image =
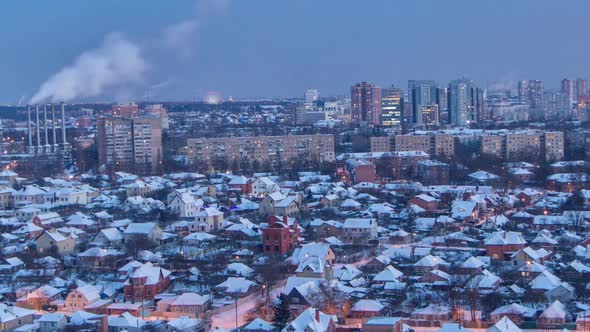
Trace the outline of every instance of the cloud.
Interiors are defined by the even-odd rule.
[[[65,67],[42,84],[39,90],[31,99],[31,103],[67,101],[82,97],[93,97],[103,94],[106,90],[121,86],[137,84],[142,82],[148,66],[139,46],[125,38],[122,34],[113,33],[107,36],[100,47],[83,53],[70,65]]]

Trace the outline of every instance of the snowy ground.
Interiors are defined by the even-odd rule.
[[[236,309],[235,303],[221,308],[216,309],[214,314],[211,317],[211,326],[213,330],[216,328],[221,328],[229,330],[232,330],[236,328]],[[237,326],[242,326],[246,324],[250,312],[254,311],[265,301],[261,291],[259,291],[246,298],[238,301],[237,316]],[[281,292],[284,286],[284,282],[281,282],[270,291],[270,298],[273,299],[277,297]]]

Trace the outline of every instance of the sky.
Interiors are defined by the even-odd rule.
[[[542,79],[548,88],[557,88],[562,78],[588,77],[590,68],[590,46],[586,41],[587,23],[590,1],[508,0],[481,1],[465,0],[442,1],[438,0],[199,0],[152,1],[140,0],[59,0],[45,1],[23,0],[3,0],[0,12],[0,104],[28,103],[36,94],[38,98],[66,98],[76,101],[183,100],[200,100],[207,91],[220,91],[225,98],[286,97],[302,96],[306,89],[318,88],[321,95],[346,94],[354,82],[367,81],[383,86],[394,84],[406,88],[408,79],[433,79],[442,84],[459,77],[467,76],[483,87],[494,81],[508,84],[519,79]],[[136,72],[124,73],[127,66],[123,63],[101,81],[92,70],[50,78],[77,61],[81,54],[101,50],[112,35],[136,47],[140,63]],[[61,94],[64,85],[71,89],[70,94]],[[43,93],[37,94],[41,86],[48,81]],[[63,82],[73,76],[79,81]]]

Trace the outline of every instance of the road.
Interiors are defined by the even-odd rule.
[[[211,318],[211,326],[213,331],[216,328],[221,328],[229,330],[232,330],[236,328],[236,307],[234,303],[214,310],[214,312]],[[237,311],[237,326],[242,326],[247,323],[248,313],[256,310],[264,301],[264,297],[261,291],[258,291],[245,298],[238,300]],[[284,280],[273,287],[270,292],[270,298],[271,300],[279,296],[285,284],[286,280]]]

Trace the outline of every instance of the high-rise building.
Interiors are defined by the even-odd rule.
[[[393,87],[382,89],[381,94],[381,111],[382,113],[381,124],[385,126],[399,126],[402,124],[402,120],[404,103],[404,93],[402,89],[397,88]]]
[[[586,79],[579,78],[574,80],[565,78],[561,82],[561,89],[562,93],[567,97],[571,105],[574,104],[582,99],[587,99],[588,95],[588,83]]]
[[[585,99],[584,100],[588,98],[588,82],[586,79],[582,79],[578,78],[576,81],[576,85],[577,99],[579,101],[583,99]]]
[[[111,113],[114,116],[131,117],[135,117],[139,115],[139,107],[138,105],[134,103],[123,105],[125,104],[116,104],[112,106]]]
[[[518,82],[518,94],[520,102],[525,102],[529,103],[531,109],[539,111],[545,109],[545,95],[544,82],[540,80],[522,80]]]
[[[465,126],[477,122],[479,117],[483,111],[483,91],[475,86],[473,81],[464,78],[456,80],[450,82],[448,92],[448,103],[449,123],[450,123],[456,126]]]
[[[143,174],[155,173],[159,168],[162,158],[162,131],[160,118],[137,118],[108,117],[97,119],[97,136],[98,158],[100,164],[110,166],[118,170],[127,170]]]
[[[164,105],[158,104],[154,104],[152,105],[148,105],[145,110],[145,116],[160,118],[161,122],[162,129],[168,130],[169,128],[169,121],[168,116],[167,109],[162,106]]]
[[[561,82],[561,89],[562,93],[565,97],[568,102],[568,109],[571,109],[571,107],[577,100],[577,85],[575,81],[576,80],[564,79]]]
[[[436,103],[438,106],[439,121],[442,119],[448,119],[448,89],[443,87],[437,87]]]
[[[355,84],[351,88],[351,117],[352,123],[357,123],[365,122],[369,124],[376,125],[380,124],[381,120],[381,89],[377,86],[373,84],[365,82]]]
[[[439,109],[438,105],[434,104],[436,105],[423,105],[421,111],[420,111],[422,119],[422,124],[428,128],[433,127],[439,126]]]
[[[437,104],[437,87],[436,83],[432,80],[409,80],[408,83],[408,93],[410,101],[412,105],[413,115],[413,123],[421,124],[423,121],[421,114],[422,106],[433,105]]]
[[[308,91],[307,89],[304,96],[305,100],[305,104],[313,104],[318,101],[319,97],[319,93],[317,89],[309,89]]]

